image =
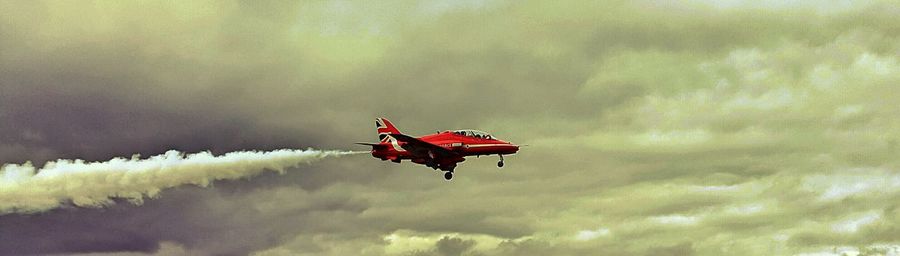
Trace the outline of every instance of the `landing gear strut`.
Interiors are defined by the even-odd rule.
[[[501,154],[500,156],[499,154],[500,160],[497,164],[498,168],[502,168],[504,165],[503,155]]]

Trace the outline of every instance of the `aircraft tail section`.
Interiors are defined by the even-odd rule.
[[[376,118],[376,126],[379,138],[382,143],[387,143],[390,138],[388,135],[395,134],[401,134],[399,130],[386,118]]]

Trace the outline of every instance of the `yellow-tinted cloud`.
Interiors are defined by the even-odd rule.
[[[207,204],[198,204],[173,215],[201,212],[211,220],[190,219],[195,222],[231,223],[245,231],[274,235],[221,246],[209,240],[233,238],[228,231],[206,231],[210,239],[156,236],[214,254],[231,252],[282,255],[357,255],[461,253],[467,255],[787,255],[791,254],[896,251],[898,227],[897,153],[900,68],[896,1],[812,2],[746,1],[381,1],[376,3],[330,1],[290,4],[223,2],[205,3],[0,3],[0,86],[0,158],[22,160],[39,151],[42,159],[85,154],[96,159],[129,150],[153,151],[173,145],[195,149],[269,147],[282,143],[336,147],[372,138],[371,117],[387,115],[405,131],[419,135],[441,129],[477,128],[528,146],[507,160],[507,168],[496,172],[493,158],[467,159],[452,184],[420,166],[387,164],[362,158],[334,164],[280,180],[263,180]]]

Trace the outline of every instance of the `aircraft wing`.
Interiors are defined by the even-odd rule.
[[[434,158],[445,157],[452,157],[458,154],[448,149],[416,138],[401,134],[389,134],[393,137],[398,141],[405,142],[405,144],[401,146],[412,154],[423,157],[430,157]],[[429,155],[430,151],[433,155]]]

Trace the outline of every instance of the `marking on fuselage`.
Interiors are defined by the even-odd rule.
[[[394,149],[395,150],[399,152],[405,152],[406,150],[401,147],[396,139],[392,136],[388,135],[388,140],[391,144]]]
[[[509,144],[467,144],[468,147],[482,147],[499,146],[509,146]]]

